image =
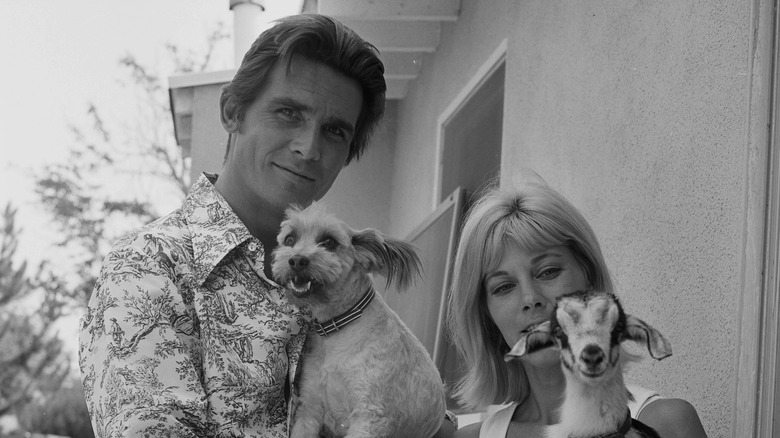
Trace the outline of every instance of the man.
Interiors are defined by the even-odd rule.
[[[79,357],[87,402],[96,436],[287,436],[291,395],[308,322],[298,309],[286,301],[282,289],[271,280],[270,262],[284,210],[291,204],[307,205],[325,195],[346,163],[358,158],[383,114],[385,99],[384,69],[375,48],[335,20],[320,15],[300,15],[284,19],[257,39],[246,55],[233,80],[222,91],[220,103],[222,125],[228,133],[228,149],[221,175],[201,175],[178,210],[122,238],[107,256],[81,327]]]

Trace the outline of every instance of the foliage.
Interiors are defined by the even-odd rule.
[[[9,204],[2,217],[0,248],[0,416],[15,412],[24,427],[34,432],[76,436],[88,436],[89,423],[80,383],[63,384],[70,372],[71,359],[64,354],[62,342],[53,330],[56,321],[75,307],[85,305],[94,286],[101,263],[114,240],[131,229],[157,217],[159,205],[169,210],[183,198],[189,186],[189,163],[174,140],[167,87],[163,79],[144,66],[133,55],[126,55],[119,61],[130,79],[127,84],[137,100],[137,111],[124,110],[137,118],[112,123],[94,103],[87,104],[86,122],[71,125],[72,141],[65,161],[44,164],[35,176],[36,192],[44,208],[51,216],[54,228],[61,236],[32,275],[28,271],[26,262],[16,263],[15,258],[20,232],[14,223],[15,211]],[[227,37],[220,26],[208,37],[206,54],[202,55],[181,51],[173,45],[166,46],[176,73],[198,72],[209,68],[218,43]]]
[[[74,377],[69,379],[48,398],[35,400],[23,408],[18,415],[20,424],[22,428],[33,433],[61,435],[82,438],[94,437],[80,380]]]
[[[51,329],[52,325],[62,314],[65,301],[61,295],[62,291],[58,284],[53,284],[51,289],[39,288],[44,282],[39,279],[47,272],[43,264],[34,278],[28,277],[26,262],[16,266],[14,259],[18,245],[19,230],[15,223],[16,210],[8,204],[3,212],[0,242],[0,416],[10,413],[14,408],[31,400],[45,389],[47,382],[59,382],[69,373],[69,362],[62,354],[62,342]]]
[[[137,110],[128,112],[137,118],[124,120],[118,125],[107,121],[94,103],[87,104],[87,128],[71,125],[74,143],[68,148],[68,157],[66,161],[46,164],[36,177],[36,192],[62,237],[55,245],[68,254],[72,267],[49,279],[69,287],[72,296],[86,302],[93,288],[101,264],[113,241],[126,232],[159,216],[160,205],[167,211],[180,203],[189,188],[189,161],[175,142],[167,86],[161,77],[128,53],[118,61],[129,77],[129,85],[137,99]],[[219,25],[208,37],[205,54],[198,55],[169,44],[166,48],[172,63],[171,69],[179,74],[208,70],[218,43],[228,37]]]

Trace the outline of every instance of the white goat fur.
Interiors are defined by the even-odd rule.
[[[424,347],[377,293],[360,317],[339,331],[324,338],[313,331],[309,331],[299,386],[300,395],[291,432],[292,437],[317,437],[321,429],[336,436],[359,437],[430,437],[439,429],[445,413],[444,387],[436,367]],[[304,210],[289,209],[278,237],[279,246],[274,253],[273,273],[278,282],[285,285],[303,275],[311,281],[311,291],[293,293],[294,287],[287,290],[291,301],[308,308],[318,321],[324,322],[348,310],[371,286],[370,272],[381,273],[402,288],[408,286],[419,273],[419,260],[412,246],[407,243],[386,237],[371,229],[360,231],[352,230],[342,221],[327,213],[316,203]],[[310,263],[304,272],[292,270],[289,261],[292,257],[306,257]],[[334,249],[321,244],[326,238],[337,242]]]
[[[508,360],[530,353],[549,342],[551,334],[560,351],[562,368],[566,381],[565,395],[560,409],[559,423],[548,427],[546,431],[547,438],[574,438],[603,436],[617,431],[626,419],[628,412],[627,404],[631,396],[624,383],[623,372],[623,363],[636,358],[622,350],[620,343],[627,340],[646,343],[651,356],[659,360],[671,355],[671,347],[663,336],[655,329],[641,320],[625,313],[614,295],[605,292],[587,291],[568,294],[558,298],[552,320],[522,338],[507,355]],[[625,436],[631,438],[658,437],[653,430],[635,421]]]

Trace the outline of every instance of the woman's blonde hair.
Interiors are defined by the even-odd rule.
[[[463,224],[453,267],[453,278],[449,303],[449,327],[454,343],[465,362],[467,373],[455,386],[454,395],[464,407],[474,408],[509,402],[523,402],[528,395],[528,383],[526,373],[520,361],[505,362],[503,358],[509,347],[488,313],[484,288],[484,275],[497,267],[508,243],[518,244],[529,251],[536,251],[553,246],[563,245],[570,249],[585,273],[590,286],[597,289],[613,292],[613,285],[595,233],[580,212],[562,195],[542,182],[527,182],[521,186],[509,189],[489,188],[470,209]]]

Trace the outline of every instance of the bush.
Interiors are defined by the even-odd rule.
[[[74,438],[90,438],[94,437],[80,380],[74,377],[65,382],[59,390],[46,400],[36,400],[26,405],[18,415],[20,425],[24,430],[34,433],[67,436]]]

